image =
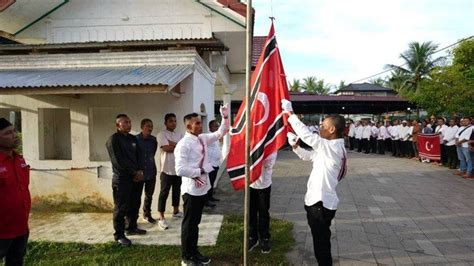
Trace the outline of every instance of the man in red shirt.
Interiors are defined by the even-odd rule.
[[[0,217],[0,260],[5,260],[5,265],[23,265],[23,259],[26,253],[27,243],[29,234],[28,223],[29,214],[31,207],[31,200],[29,190],[29,174],[30,170],[23,157],[15,152],[15,148],[18,146],[19,142],[15,129],[9,121],[4,118],[0,118]]]

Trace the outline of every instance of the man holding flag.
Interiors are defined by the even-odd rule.
[[[282,109],[291,116],[288,120],[296,134],[288,132],[288,142],[293,147],[293,151],[303,160],[313,162],[313,169],[310,175],[307,185],[307,191],[305,195],[305,209],[307,213],[308,224],[312,231],[314,253],[319,265],[332,265],[331,246],[330,239],[331,233],[330,228],[332,219],[334,218],[339,200],[336,191],[337,184],[345,177],[347,170],[347,156],[344,143],[344,137],[345,119],[339,115],[330,115],[325,118],[320,128],[320,135],[311,133],[293,112],[292,103],[284,98],[282,101]],[[313,149],[312,151],[306,150],[298,146],[297,141],[299,138]]]

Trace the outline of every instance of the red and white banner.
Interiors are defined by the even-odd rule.
[[[274,32],[273,22],[263,50],[260,56],[255,70],[252,75],[251,81],[250,102],[251,106],[250,121],[252,128],[252,134],[250,140],[250,148],[251,166],[250,183],[256,181],[261,175],[263,162],[268,156],[277,151],[286,143],[287,127],[287,116],[282,114],[281,103],[281,99],[289,99],[287,83]],[[231,130],[231,141],[227,164],[227,169],[233,186],[236,191],[245,187],[245,129],[247,125],[245,123],[245,116],[246,102],[245,98],[240,107]]]
[[[418,148],[419,154],[420,157],[425,158],[432,160],[439,161],[441,157],[441,147],[439,134],[418,134],[417,141]]]

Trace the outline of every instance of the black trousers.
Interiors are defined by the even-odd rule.
[[[385,141],[383,140],[377,140],[377,147],[378,153],[383,155],[384,153],[385,155]]]
[[[399,140],[392,140],[392,155],[397,157],[400,156],[401,156],[401,141]]]
[[[132,190],[130,196],[130,203],[129,208],[127,214],[127,223],[126,230],[132,230],[137,228],[137,219],[138,219],[141,202],[141,199],[144,183],[143,181],[139,182],[133,182],[132,185]]]
[[[449,168],[454,169],[457,167],[458,163],[458,159],[457,154],[456,145],[453,145],[449,146],[445,146],[446,153],[447,159],[447,164]]]
[[[258,189],[250,188],[249,228],[249,237],[255,239],[259,239],[259,235],[261,239],[270,239],[270,232],[269,228],[270,224],[270,216],[269,211],[270,205],[271,185],[267,188],[263,189]]]
[[[126,236],[124,235],[125,225],[125,218],[128,214],[131,200],[132,187],[133,185],[131,181],[130,183],[120,184],[112,184],[113,194],[114,205],[113,220],[113,224],[115,232],[114,237],[116,240],[120,238]]]
[[[158,207],[158,211],[161,212],[165,212],[166,204],[167,199],[170,191],[171,188],[172,190],[172,205],[173,207],[177,207],[179,206],[180,198],[180,188],[182,180],[181,176],[169,175],[167,174],[162,172],[160,176],[161,187],[159,196]]]
[[[355,137],[349,137],[349,148],[350,150],[354,150],[355,144]]]
[[[385,139],[385,150],[388,152],[392,152],[392,140],[390,138],[386,138],[388,139]]]
[[[199,251],[197,246],[198,242],[199,230],[199,225],[201,221],[202,214],[204,205],[207,200],[207,195],[198,196],[194,196],[187,193],[183,195],[184,209],[184,213],[182,222],[181,233],[182,258],[189,258],[196,255]]]
[[[444,144],[440,144],[440,148],[441,162],[443,165],[447,165],[447,161],[446,146]]]
[[[213,198],[214,189],[214,185],[217,175],[219,168],[220,167],[212,167],[215,169],[209,173],[209,175],[210,183],[211,187],[207,194],[208,198],[208,200]]]
[[[143,206],[143,211],[144,217],[148,217],[151,216],[151,208],[153,195],[155,190],[156,182],[156,178],[152,178],[154,179],[146,180],[144,183],[144,190],[145,194]]]
[[[362,139],[362,145],[363,149],[366,154],[370,153],[370,143],[369,139]]]
[[[331,234],[330,228],[332,219],[335,217],[336,210],[330,210],[324,207],[323,206],[321,200],[315,204],[311,206],[304,206],[307,213],[308,226],[310,226],[313,239],[314,254],[319,265],[325,266],[328,265],[332,265],[331,244],[330,240]]]
[[[5,259],[5,265],[8,266],[13,265],[11,266],[23,265],[24,256],[26,255],[28,239],[29,237],[29,233],[25,233],[27,234],[11,239],[0,239],[0,260]]]
[[[356,150],[357,148],[357,152],[361,152],[362,151],[361,140],[362,139],[358,139],[356,138],[354,143],[355,145]]]
[[[372,137],[371,135],[370,140],[370,148],[372,153],[377,153],[377,139],[376,137]]]

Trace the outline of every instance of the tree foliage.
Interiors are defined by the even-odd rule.
[[[324,79],[322,79],[318,80],[315,76],[310,76],[303,79],[303,83],[301,85],[301,89],[306,92],[312,93],[320,95],[328,95],[331,90],[332,86],[324,81]]]
[[[432,114],[447,114],[470,115],[474,115],[474,38],[461,42],[451,53],[453,57],[452,64],[445,66],[439,66],[432,69],[428,74],[426,78],[419,80],[416,91],[409,88],[403,88],[399,90],[402,95],[426,110]]]

